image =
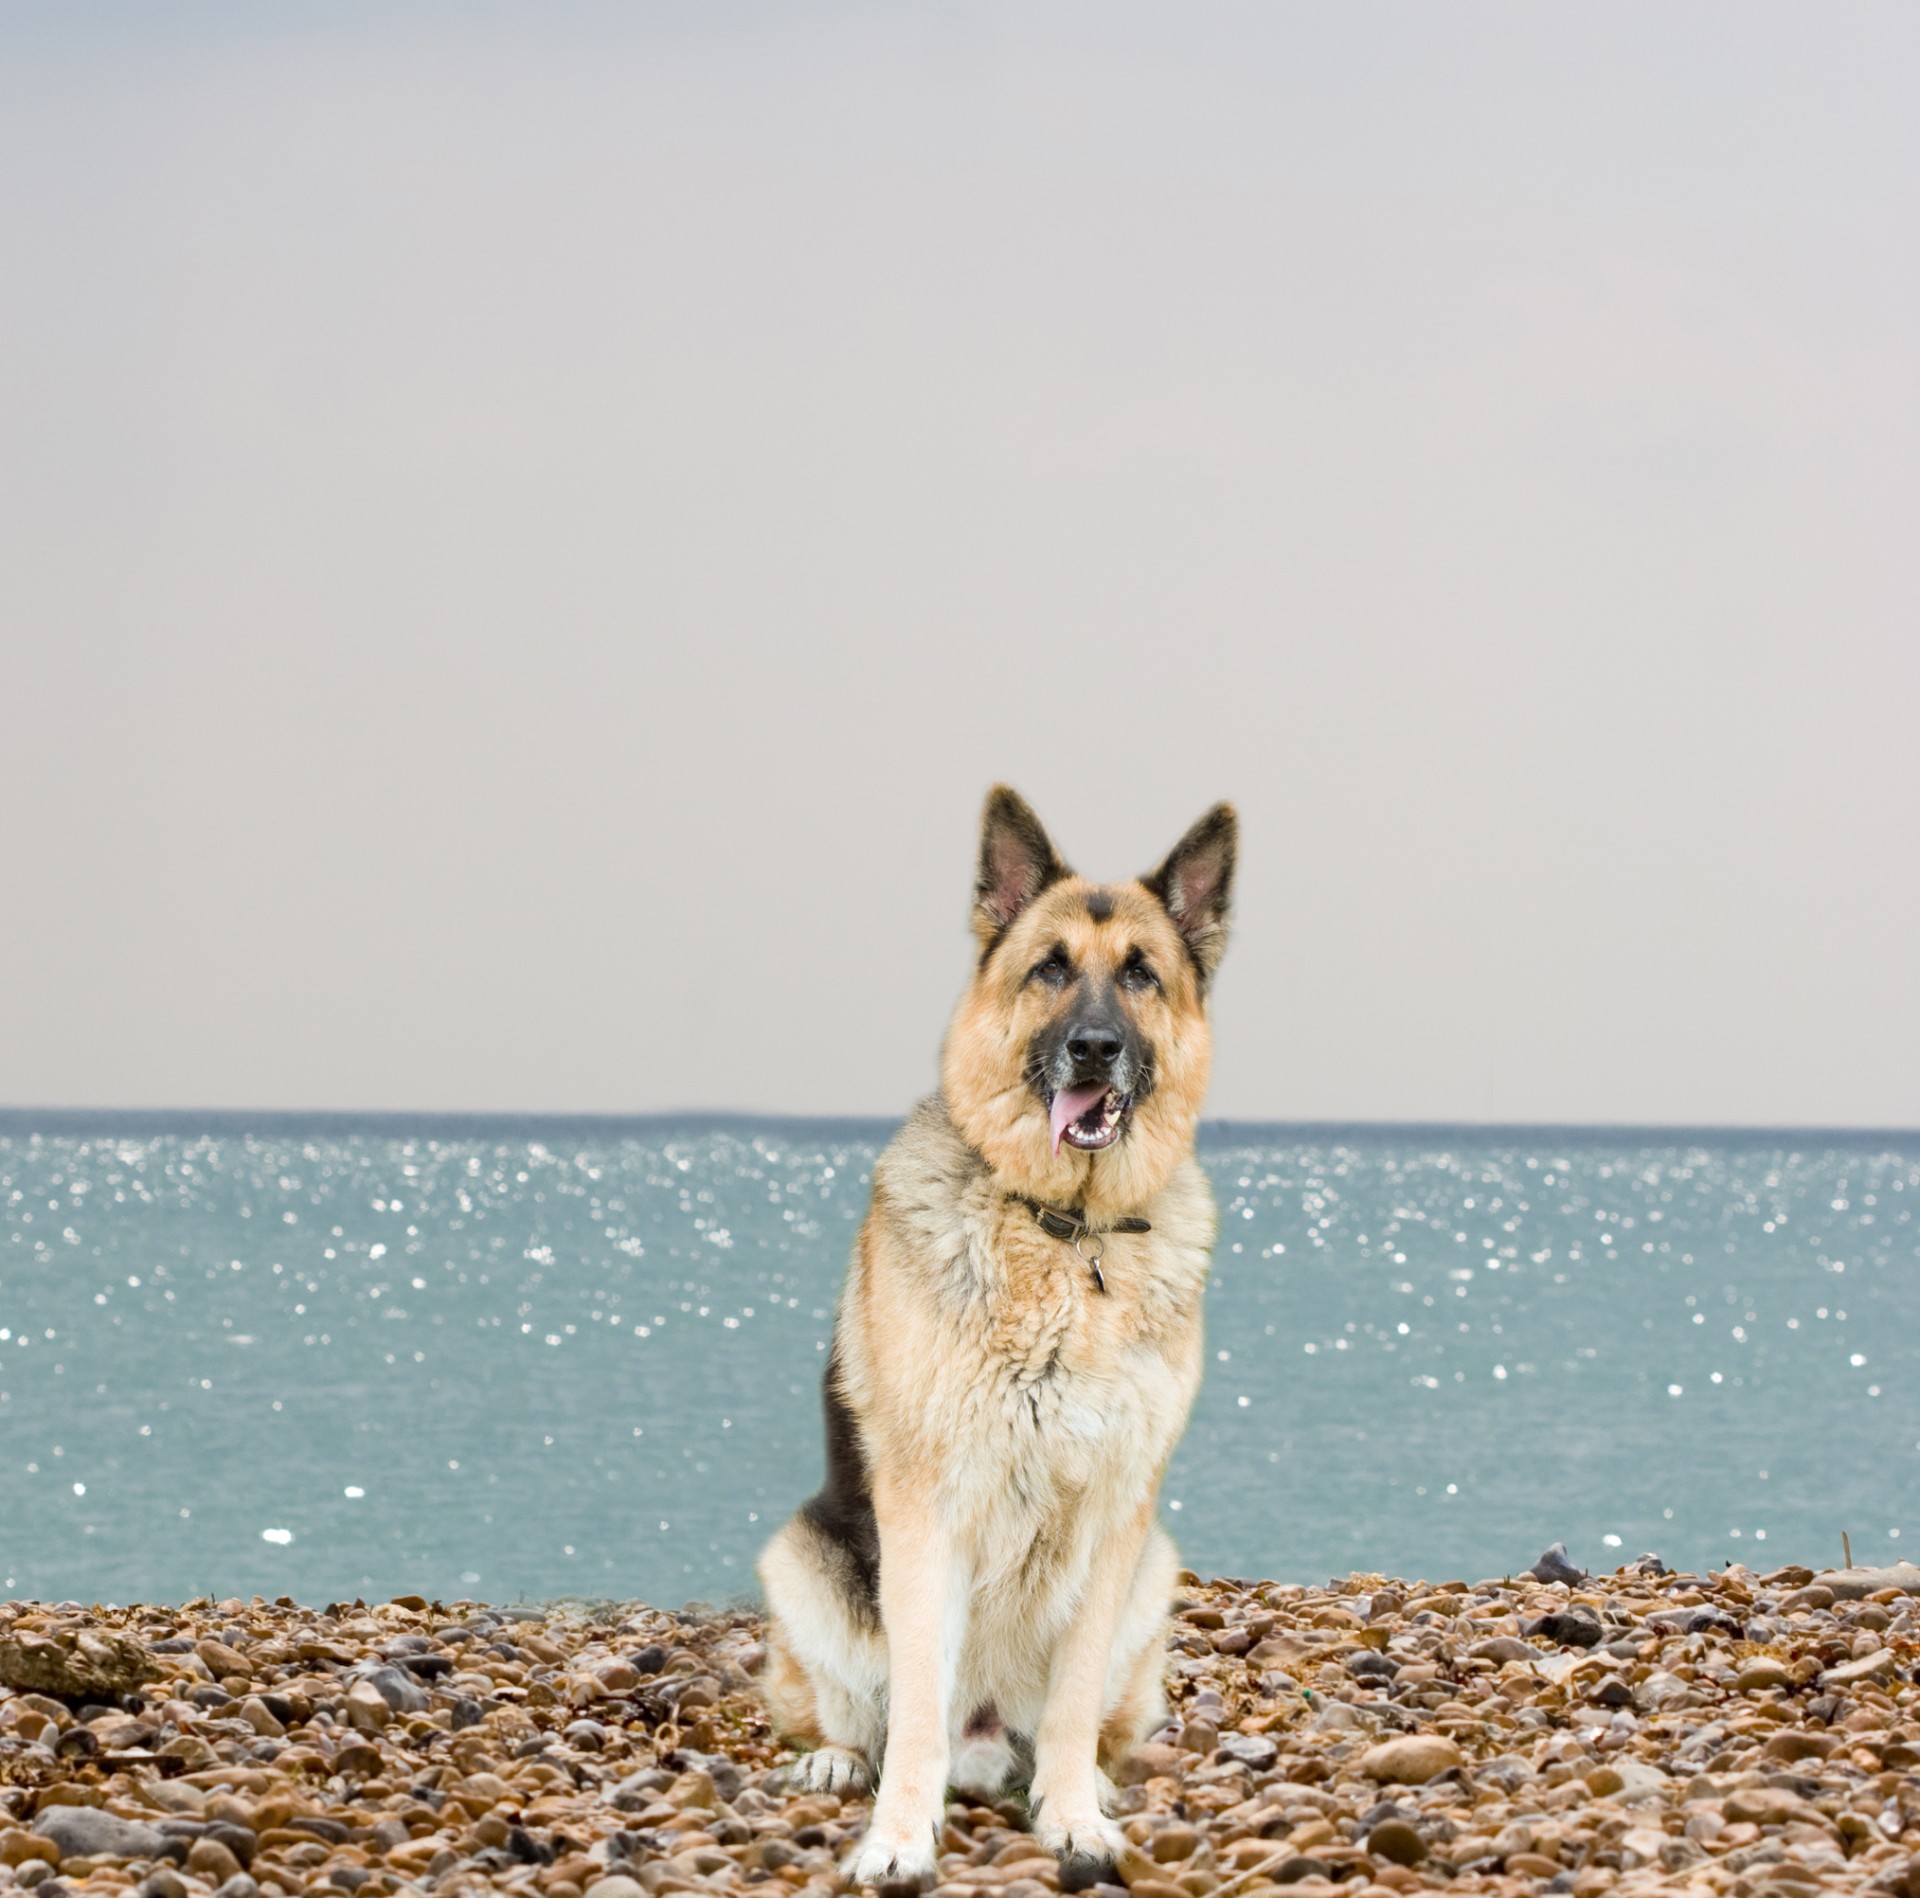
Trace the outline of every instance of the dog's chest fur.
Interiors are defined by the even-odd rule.
[[[1201,1310],[1214,1228],[1213,1201],[1197,1162],[1189,1158],[1143,1213],[1153,1230],[1089,1239],[1081,1249],[1049,1233],[956,1133],[937,1098],[922,1105],[876,1167],[873,1204],[843,1308],[839,1342],[847,1388],[872,1453],[911,1468],[939,1494],[950,1523],[992,1566],[991,1544],[1011,1549],[1070,1517],[1094,1534],[1112,1511],[1151,1494],[1187,1416],[1201,1373]],[[1084,1256],[1104,1247],[1098,1281]]]

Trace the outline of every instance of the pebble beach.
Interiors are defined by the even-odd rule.
[[[1587,1578],[1547,1557],[1537,1575],[1431,1583],[1358,1576],[1320,1588],[1185,1576],[1169,1635],[1169,1722],[1127,1763],[1115,1810],[1131,1846],[1103,1898],[1265,1898],[1281,1889],[1369,1898],[1427,1890],[1508,1895],[1685,1892],[1701,1898],[1801,1898],[1818,1889],[1920,1898],[1920,1568],[1666,1573],[1653,1559]],[[285,1600],[201,1599],[176,1608],[0,1604],[0,1892],[66,1898],[339,1898],[344,1894],[513,1892],[532,1898],[656,1898],[667,1893],[846,1892],[838,1864],[867,1821],[869,1799],[787,1791],[792,1754],[769,1729],[754,1690],[763,1630],[754,1612],[591,1604],[504,1608],[410,1597],[304,1608]],[[939,1889],[1032,1898],[1086,1883],[1035,1847],[1017,1796],[988,1805],[951,1801],[941,1845]]]

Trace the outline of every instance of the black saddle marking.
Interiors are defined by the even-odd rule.
[[[826,1446],[826,1480],[822,1490],[802,1506],[801,1513],[811,1526],[844,1554],[861,1601],[868,1613],[877,1613],[879,1541],[866,1460],[856,1420],[839,1387],[838,1341],[828,1357],[822,1388]]]

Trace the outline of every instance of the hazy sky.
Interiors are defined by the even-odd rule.
[[[0,1103],[622,1110],[699,1106],[897,1112],[923,1090],[968,957],[965,915],[979,797],[1002,776],[1030,795],[1077,866],[1104,877],[1144,870],[1215,797],[1242,807],[1245,880],[1219,1001],[1215,1112],[1240,1116],[1920,1124],[1920,15],[1901,5],[740,5],[9,4],[0,31]]]

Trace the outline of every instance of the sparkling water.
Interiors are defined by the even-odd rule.
[[[822,1474],[818,1393],[836,1290],[886,1127],[842,1123],[349,1123],[14,1115],[0,1120],[0,1584],[11,1594],[121,1601],[215,1594],[646,1597],[661,1603],[751,1597],[756,1547]],[[1202,1572],[1310,1580],[1358,1569],[1468,1579],[1522,1568],[1554,1539],[1597,1568],[1651,1549],[1677,1564],[1818,1562],[1897,1559],[1920,1533],[1920,1136],[1856,1137],[1213,1128],[1202,1145],[1223,1214],[1208,1308],[1208,1380],[1164,1490],[1163,1519]]]

